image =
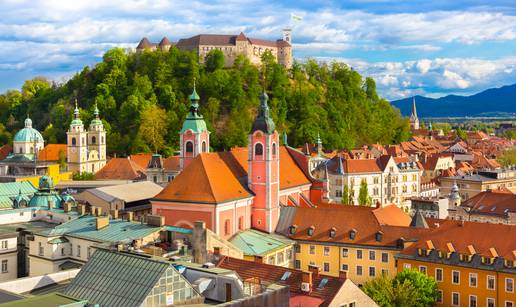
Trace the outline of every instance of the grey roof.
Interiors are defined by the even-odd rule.
[[[291,207],[281,206],[280,209],[280,215],[277,226],[275,232],[283,235],[288,236],[290,235],[289,230],[290,225],[292,225],[292,222],[297,210],[297,207]]]
[[[143,200],[152,198],[161,192],[162,187],[150,181],[141,181],[137,182],[112,186],[102,187],[93,189],[89,189],[82,193],[90,193],[108,202],[118,199],[122,200],[125,202],[131,202]]]
[[[87,299],[91,304],[100,304],[100,306],[121,307],[139,307],[167,269],[173,267],[167,262],[130,254],[98,249],[87,263],[81,270],[69,286],[65,289],[64,293],[76,297],[83,299]]]
[[[429,228],[428,224],[426,220],[421,211],[417,210],[416,211],[416,212],[412,219],[411,223],[410,224],[411,227],[425,228]]]
[[[0,304],[6,303],[8,302],[20,300],[24,298],[23,296],[10,292],[3,290],[0,289]]]

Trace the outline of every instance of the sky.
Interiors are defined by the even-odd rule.
[[[156,43],[165,35],[172,41],[203,33],[236,34],[242,31],[248,36],[269,39],[282,38],[282,28],[292,27],[294,57],[301,61],[312,58],[322,62],[337,61],[346,63],[359,72],[376,80],[379,93],[390,100],[419,95],[438,97],[450,94],[468,95],[490,88],[516,83],[516,0],[481,1],[477,0],[374,0],[322,1],[294,0],[290,1],[238,0],[185,1],[179,0],[1,0],[0,5],[0,92],[21,87],[24,80],[40,75],[61,83],[87,65],[93,65],[100,60],[104,52],[113,47],[135,47],[144,35]],[[291,14],[298,16],[303,20],[292,20]]]

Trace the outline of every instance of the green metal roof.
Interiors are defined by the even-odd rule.
[[[239,232],[233,236],[230,240],[230,242],[240,249],[246,255],[255,256],[259,256],[267,254],[277,249],[284,248],[295,243],[295,242],[289,239],[273,234],[268,234],[256,230],[250,229],[243,231]]]
[[[30,198],[37,190],[32,184],[31,182],[27,181],[21,181],[23,182],[18,182],[0,183],[0,208],[12,208],[14,198],[18,196],[21,190],[21,194],[27,202]]]
[[[51,244],[57,244],[70,242],[69,241],[67,238],[63,237],[58,237],[53,239],[47,242]]]
[[[181,227],[173,226],[165,226],[165,230],[172,232],[176,232],[184,234],[191,234],[193,233],[192,229],[185,228]]]
[[[25,121],[25,127],[16,133],[16,134],[14,138],[14,142],[43,142],[43,138],[40,132],[33,128],[32,127],[32,120],[28,117]]]
[[[60,307],[71,306],[76,307],[83,306],[87,306],[87,300],[80,300],[73,297],[69,296],[59,293],[51,293],[46,295],[36,296],[32,297],[10,302],[0,305],[3,307],[38,307]]]
[[[56,208],[62,208],[62,200],[60,196],[56,192],[52,191],[54,192],[36,192],[29,202],[29,207],[42,207],[48,209],[49,207],[49,203],[52,202],[54,203],[53,207]]]
[[[3,160],[3,162],[33,162],[34,160],[34,154],[20,154],[12,153]]]
[[[96,217],[89,215],[80,217],[57,226],[53,229],[38,233],[47,237],[67,235],[66,236],[76,237],[98,242],[106,242],[110,243],[125,242],[130,242],[133,240],[144,238],[153,233],[160,231],[163,227],[159,227],[118,219],[111,219],[108,225],[99,230],[96,229]]]
[[[151,258],[125,253],[98,249],[87,263],[82,268],[70,285],[65,289],[64,293],[70,295],[86,299],[93,304],[100,304],[100,306],[121,307],[136,307],[141,305],[167,269],[173,270],[178,274],[170,263]]]

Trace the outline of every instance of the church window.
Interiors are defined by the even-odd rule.
[[[76,138],[72,138],[72,145],[75,146],[76,144]]]
[[[239,218],[239,230],[243,230],[244,228],[244,218],[245,217],[241,216]]]
[[[188,153],[192,153],[193,151],[193,143],[189,141],[188,142],[187,141],[185,145],[186,149],[187,154]]]
[[[85,140],[86,139],[82,138],[82,144],[85,144]]]
[[[92,136],[92,137],[91,141],[92,139],[92,144],[96,144],[96,137],[94,136]]]
[[[259,156],[263,155],[263,145],[261,143],[257,143],[256,145],[255,143],[255,156]]]
[[[273,143],[272,146],[272,155],[276,155],[276,143]]]
[[[206,143],[204,140],[202,143],[202,152],[207,152]]]
[[[225,235],[229,235],[230,233],[230,220],[228,219],[226,219],[224,225],[224,231]]]

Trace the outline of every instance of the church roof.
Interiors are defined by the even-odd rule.
[[[242,198],[253,197],[252,192],[247,189],[248,156],[248,152],[247,148],[236,148],[228,152],[200,153],[173,181],[168,184],[160,194],[156,195],[155,199],[182,202],[207,203],[221,203]],[[303,185],[310,184],[310,181],[305,175],[290,155],[285,147],[280,147],[280,188],[281,190]]]
[[[159,46],[163,47],[164,46],[170,46],[171,44],[170,40],[166,37],[163,37],[159,44]]]
[[[32,120],[28,117],[25,121],[25,127],[16,133],[16,134],[14,138],[14,142],[43,142],[43,137],[39,131],[33,128],[32,127]]]
[[[10,144],[6,144],[0,147],[0,161],[5,159],[12,151],[13,149],[11,145]]]
[[[261,103],[259,107],[257,116],[256,116],[252,125],[251,134],[258,130],[268,134],[272,134],[275,129],[275,125],[272,118],[269,113],[269,108],[267,103],[268,99],[268,95],[264,91],[260,98]]]

